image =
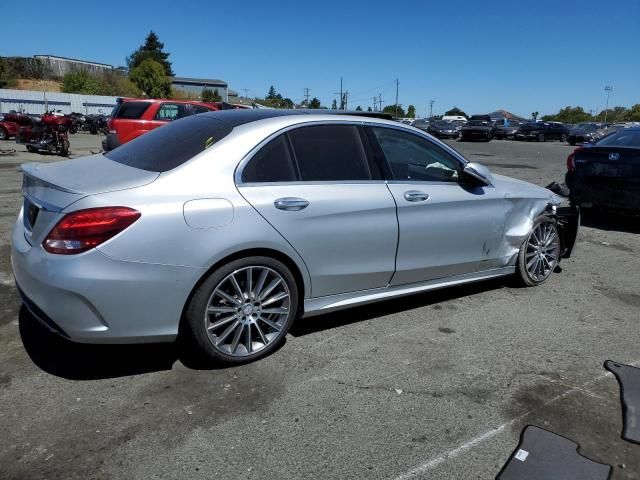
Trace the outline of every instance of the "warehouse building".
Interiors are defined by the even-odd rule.
[[[66,114],[74,112],[86,114],[103,114],[108,115],[116,104],[117,96],[105,96],[63,93],[5,89],[0,89],[0,114],[15,111],[33,115],[40,115],[47,111],[54,110]]]
[[[172,77],[171,81],[173,89],[181,91],[190,96],[200,96],[203,89],[218,90],[218,93],[224,101],[229,101],[229,97],[232,92],[228,88],[227,82],[217,79],[202,79],[182,77]]]
[[[54,76],[61,77],[68,73],[83,70],[93,74],[98,74],[115,69],[112,65],[88,61],[63,57],[48,55],[36,55],[33,57],[46,64],[50,67]]]

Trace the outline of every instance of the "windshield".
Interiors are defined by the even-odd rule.
[[[178,120],[149,132],[104,154],[108,158],[119,163],[148,171],[163,172],[170,170],[186,162],[230,133],[233,128],[226,123],[212,118],[195,115]]]
[[[640,129],[622,129],[603,138],[596,142],[596,146],[614,146],[636,148],[640,148]]]
[[[487,127],[489,126],[489,122],[485,121],[476,120],[472,120],[467,123],[467,126],[483,126]]]
[[[454,128],[454,125],[451,123],[447,121],[437,121],[433,123],[435,124],[434,125],[439,128]]]
[[[580,124],[575,127],[575,130],[583,131],[588,132],[596,131],[598,128],[598,126],[594,124]]]

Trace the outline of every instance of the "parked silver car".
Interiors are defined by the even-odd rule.
[[[525,285],[538,285],[547,280],[561,258],[569,256],[578,230],[576,214],[556,209],[561,199],[544,188],[494,174],[480,164],[469,162],[450,147],[415,128],[376,118],[273,110],[240,110],[205,113],[179,120],[147,134],[108,153],[54,163],[23,165],[24,204],[12,234],[12,269],[25,306],[46,326],[71,340],[88,343],[119,343],[171,341],[179,337],[207,358],[236,363],[262,358],[276,347],[297,317],[320,314],[356,305],[449,286],[514,274]]]

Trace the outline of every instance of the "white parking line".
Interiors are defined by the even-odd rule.
[[[456,457],[504,431],[508,427],[527,417],[533,411],[528,411],[523,414],[508,421],[471,439],[463,444],[455,448],[442,453],[432,458],[410,470],[394,478],[393,480],[411,480],[416,478],[421,475],[425,474],[434,468],[448,460]],[[547,406],[576,392],[586,393],[586,387],[592,385],[605,378],[614,376],[608,371],[579,386],[569,387],[570,389],[564,393],[553,398],[543,404],[543,406]],[[640,360],[628,364],[634,366],[640,365]]]

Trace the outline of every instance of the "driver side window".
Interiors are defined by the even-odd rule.
[[[427,140],[415,135],[394,129],[374,127],[372,129],[381,147],[392,172],[394,180],[410,181],[458,182],[460,163],[445,151]]]

